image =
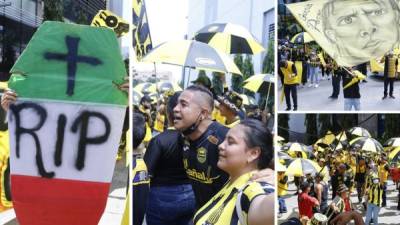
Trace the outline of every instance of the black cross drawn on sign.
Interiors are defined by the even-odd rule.
[[[67,61],[67,92],[66,92],[68,96],[72,96],[74,93],[75,79],[77,68],[78,63],[85,63],[90,65],[95,66],[102,64],[101,60],[95,57],[86,56],[78,55],[78,50],[80,38],[76,37],[66,36],[65,40],[68,51],[66,54],[49,52],[44,52],[44,58],[50,60]]]

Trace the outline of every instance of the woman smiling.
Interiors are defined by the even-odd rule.
[[[262,122],[256,120],[248,119],[242,121],[236,126],[229,130],[223,143],[219,145],[219,154],[218,167],[226,172],[230,175],[230,179],[221,190],[196,213],[194,220],[194,225],[219,225],[234,224],[249,225],[274,224],[274,187],[268,183],[252,181],[250,179],[253,173],[259,170],[267,168],[273,157],[273,141],[271,133]]]

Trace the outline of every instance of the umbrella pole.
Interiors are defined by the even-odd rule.
[[[185,68],[186,70],[185,66],[183,66],[182,71],[182,83],[183,87],[181,88],[185,89]]]
[[[269,96],[271,87],[271,83],[269,83],[269,85],[267,93],[266,101],[265,108],[263,109],[267,109],[268,105]]]
[[[154,70],[155,78],[156,84],[155,82],[156,88],[156,93],[158,98],[160,97],[159,94],[159,89],[157,83],[158,83],[157,79],[157,75],[156,64],[157,63],[153,62]],[[159,107],[159,101],[157,101],[157,110]]]
[[[186,87],[190,86],[189,85],[190,79],[190,74],[191,70],[189,67],[188,80],[187,78],[187,83]]]

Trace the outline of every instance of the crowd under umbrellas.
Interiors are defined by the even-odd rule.
[[[280,136],[278,142],[278,160],[276,167],[278,174],[278,194],[280,223],[285,223],[292,217],[300,220],[307,225],[312,219],[321,222],[329,222],[339,215],[347,213],[357,214],[360,218],[364,217],[373,218],[372,211],[369,210],[371,198],[372,187],[370,183],[377,182],[380,186],[381,196],[376,207],[399,214],[400,208],[400,190],[398,185],[400,168],[400,137],[394,137],[387,140],[383,145],[371,136],[370,132],[366,129],[361,127],[354,127],[335,134],[329,131],[312,145],[308,146],[298,142],[287,142]],[[318,204],[310,203],[313,215],[306,217],[299,212],[303,206],[299,202],[303,192],[307,192],[307,196],[317,199]],[[329,197],[327,192],[325,197],[318,196],[317,185],[325,184],[329,189]],[[393,201],[386,200],[388,195],[395,196],[395,206],[389,206]],[[364,167],[365,179],[360,179],[360,174]],[[291,208],[286,207],[285,200],[292,202]],[[339,203],[338,196],[343,198],[343,208]],[[293,193],[296,198],[295,203],[291,200]],[[303,189],[305,184],[309,188]],[[365,196],[370,196],[368,201]]]
[[[180,84],[164,81],[164,88],[160,88],[158,84],[140,81],[133,87],[133,104],[138,106],[141,100],[144,96],[148,96],[152,99],[152,103],[157,105],[156,111],[161,102],[157,103],[157,99],[163,99],[164,95],[173,92],[180,91],[190,85],[190,81],[194,78],[191,74],[191,70],[215,72],[227,74],[231,74],[231,76],[242,76],[242,73],[229,54],[258,54],[266,50],[256,39],[253,35],[242,26],[229,23],[215,23],[206,26],[198,31],[195,35],[192,40],[187,40],[167,41],[157,46],[143,57],[141,62],[146,63],[152,63],[154,67],[155,79],[157,81],[157,65],[162,64],[166,64],[180,66],[183,68],[182,77]],[[243,81],[243,88],[251,92],[256,93],[265,94],[267,103],[273,98],[274,86],[274,76],[270,74],[256,74]],[[256,109],[261,111],[267,109],[268,103],[261,108],[254,97],[247,94],[238,93],[243,103],[241,107],[245,110],[247,108]],[[224,88],[224,94],[231,88]]]

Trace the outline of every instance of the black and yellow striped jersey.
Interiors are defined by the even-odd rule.
[[[147,201],[148,197],[150,180],[148,176],[147,168],[142,158],[137,158],[136,159],[134,155],[132,169],[133,167],[132,178],[132,195],[133,203],[132,207],[133,215],[133,225],[140,225],[143,223],[145,212],[147,205]]]
[[[274,192],[274,187],[270,184],[259,182],[249,182],[252,173],[246,173],[233,182],[229,182],[209,201],[199,210],[196,213],[193,220],[194,225],[239,225],[239,216],[236,207],[237,202],[240,202],[241,215],[244,221],[247,221],[247,216],[252,202],[257,196],[270,194]],[[241,196],[239,200],[237,198],[240,192]]]
[[[377,206],[380,206],[382,202],[382,196],[383,192],[380,182],[371,184],[368,190],[368,202]]]
[[[228,174],[217,167],[219,155],[218,145],[222,143],[229,129],[217,122],[212,122],[204,133],[197,140],[193,141],[185,140],[183,148],[183,166],[191,182],[195,196],[197,208],[199,208],[207,202],[221,189],[228,179]]]

